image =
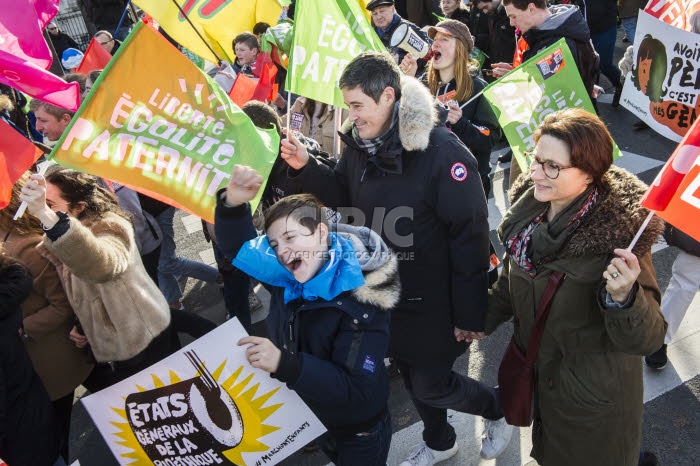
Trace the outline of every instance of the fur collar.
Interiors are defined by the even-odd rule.
[[[562,256],[580,257],[588,255],[612,254],[614,248],[626,248],[634,237],[649,211],[640,205],[639,201],[647,189],[647,185],[630,172],[612,165],[603,177],[596,206],[586,215],[586,219],[572,235],[567,244],[561,252]],[[648,252],[664,229],[664,223],[660,218],[654,216],[632,251],[639,257]],[[509,199],[512,204],[533,186],[529,173],[523,173],[518,177],[509,191]]]
[[[353,290],[352,295],[359,303],[371,305],[381,310],[388,311],[395,307],[399,302],[401,291],[401,287],[398,272],[398,260],[393,253],[386,262],[377,268],[369,272],[364,274],[365,284]]]
[[[402,76],[400,84],[401,88],[401,98],[399,102],[399,137],[402,147],[408,151],[425,151],[428,147],[432,130],[439,122],[438,112],[434,99],[425,85],[415,78],[406,76]],[[352,122],[347,118],[341,128],[341,132],[344,137],[344,143],[355,147],[351,134]]]

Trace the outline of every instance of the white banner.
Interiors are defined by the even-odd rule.
[[[640,10],[634,43],[633,68],[626,78],[621,98],[621,104],[660,134],[674,141],[680,142],[697,117],[699,105],[700,85],[700,35],[680,30]]]
[[[145,370],[117,384],[83,399],[85,407],[120,464],[167,466],[202,465],[271,465],[279,462],[326,431],[324,426],[296,394],[264,371],[250,367],[245,357],[245,346],[238,347],[237,341],[247,335],[237,319],[232,319],[176,353]]]

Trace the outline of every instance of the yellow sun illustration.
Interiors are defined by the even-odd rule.
[[[236,447],[221,452],[227,459],[237,465],[245,466],[242,453],[265,452],[270,448],[258,439],[280,429],[278,427],[262,423],[284,403],[264,406],[271,397],[278,391],[279,387],[256,397],[260,383],[251,384],[254,374],[250,374],[241,380],[243,366],[238,367],[227,379],[220,383],[221,374],[226,365],[225,359],[211,375],[230,396],[234,401],[239,411],[245,427],[242,440]],[[145,466],[153,464],[137,439],[128,421],[126,410],[121,408],[110,407],[124,422],[111,422],[119,431],[112,434],[121,440],[116,443],[131,450],[119,456],[133,460],[127,464],[138,466]],[[136,389],[140,392],[144,392],[154,388],[161,388],[167,385],[157,376],[152,373],[153,387],[147,389],[137,384]],[[183,381],[172,369],[169,373],[170,385]],[[193,376],[200,376],[199,372]]]

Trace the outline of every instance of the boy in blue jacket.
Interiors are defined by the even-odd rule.
[[[385,465],[391,438],[391,425],[387,406],[388,380],[383,360],[388,349],[390,310],[399,301],[400,291],[397,260],[377,234],[366,228],[338,225],[331,232],[320,204],[312,195],[304,194],[285,197],[270,208],[265,217],[266,236],[256,238],[248,202],[255,197],[263,179],[250,167],[236,166],[227,187],[219,192],[215,217],[216,235],[226,257],[235,257],[233,265],[266,285],[271,295],[270,312],[266,322],[270,339],[252,336],[241,339],[238,345],[250,345],[245,353],[252,366],[266,371],[295,390],[329,430],[318,442],[335,465]]]

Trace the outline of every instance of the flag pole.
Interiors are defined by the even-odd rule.
[[[643,223],[628,247],[627,246],[627,251],[632,251],[632,250],[641,236],[643,232],[648,225],[652,218],[656,212],[655,210],[651,210]]]
[[[18,209],[13,218],[13,221],[20,219],[26,211],[27,205],[26,201],[22,201]],[[37,174],[41,175],[43,176],[48,168],[51,164],[48,160],[40,164]]]
[[[125,8],[117,25],[113,34],[113,38],[115,38],[122,24],[130,6],[132,0],[128,0],[126,4]]]
[[[198,36],[218,61],[217,65],[221,64],[222,60],[211,47],[208,42],[204,39],[198,30],[190,20],[186,13],[184,12],[182,8],[176,0],[171,0],[177,7],[180,12]]]
[[[342,109],[336,105],[334,108],[334,127],[335,131],[334,132],[333,155],[336,160],[340,157],[340,139],[339,132],[341,128],[342,121],[341,120],[342,116],[341,115]]]
[[[291,128],[290,126],[291,112],[291,92],[289,89],[287,92],[287,108],[286,119],[287,137],[288,142],[289,140]]]

